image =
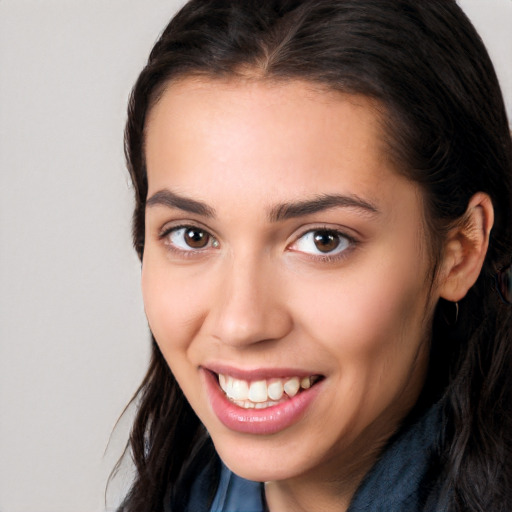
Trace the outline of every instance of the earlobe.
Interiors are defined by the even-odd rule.
[[[479,192],[472,197],[469,203],[465,214],[457,226],[451,229],[446,240],[443,259],[440,286],[440,296],[449,301],[456,302],[462,299],[477,280],[483,265],[489,244],[489,238],[494,220],[494,212],[491,200],[487,194]]]

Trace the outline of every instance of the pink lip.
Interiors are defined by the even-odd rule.
[[[316,384],[307,390],[302,391],[294,397],[271,407],[263,409],[244,409],[231,402],[220,388],[216,375],[210,371],[203,368],[202,372],[205,381],[208,397],[213,411],[224,426],[236,432],[263,435],[269,435],[282,431],[300,420],[318,394],[321,387],[322,381]],[[268,378],[275,376],[285,377],[291,374],[286,375],[282,373],[268,372],[259,371],[254,373],[253,378],[264,375]],[[237,377],[237,373],[230,370],[228,374]],[[247,373],[243,371],[244,379],[251,380],[247,378]],[[296,373],[292,375],[298,376]]]
[[[221,364],[212,363],[205,366],[206,369],[217,374],[229,375],[236,378],[251,381],[275,378],[298,377],[300,378],[315,375],[310,371],[306,371],[298,369],[282,368],[252,369],[244,369],[244,370]]]

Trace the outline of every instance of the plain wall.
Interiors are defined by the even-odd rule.
[[[122,140],[127,95],[157,36],[181,1],[139,0],[0,0],[0,512],[93,512],[105,510],[104,491],[107,477],[126,441],[130,418],[124,420],[114,435],[109,450],[103,455],[114,423],[142,379],[147,362],[149,339],[139,290],[140,264],[131,248],[130,225],[132,198],[123,159]],[[512,0],[464,0],[460,2],[480,30],[498,70],[512,119]],[[128,475],[111,488],[111,505],[115,504]]]

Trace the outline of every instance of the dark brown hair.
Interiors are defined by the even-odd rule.
[[[432,333],[430,372],[422,399],[427,405],[443,396],[445,428],[438,453],[445,467],[443,477],[454,511],[504,511],[510,507],[511,471],[510,357],[512,342],[511,308],[500,301],[493,284],[496,270],[509,264],[512,256],[512,146],[500,88],[485,47],[474,29],[454,0],[192,0],[173,18],[154,47],[131,95],[126,130],[126,155],[135,193],[133,240],[141,260],[144,252],[144,222],[147,182],[144,152],[144,131],[147,114],[169,82],[192,74],[220,79],[241,76],[254,69],[261,80],[303,80],[348,93],[363,94],[377,101],[385,113],[386,141],[399,171],[423,187],[429,238],[435,259],[446,227],[461,218],[472,195],[479,191],[490,194],[496,214],[485,265],[477,282],[461,302],[459,320],[454,328],[444,321],[444,301],[437,306]],[[158,511],[183,509],[177,496],[186,496],[195,467],[216,463],[216,456],[208,436],[182,394],[154,340],[151,365],[138,393],[139,407],[129,445],[138,471],[133,486],[120,510],[124,512]]]

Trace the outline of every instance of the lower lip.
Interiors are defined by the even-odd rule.
[[[310,388],[302,391],[292,398],[273,406],[263,409],[244,409],[231,402],[220,388],[216,375],[209,371],[203,370],[209,401],[214,412],[223,425],[232,430],[242,433],[265,435],[275,434],[293,425],[301,419],[318,394],[322,382],[316,384]]]

